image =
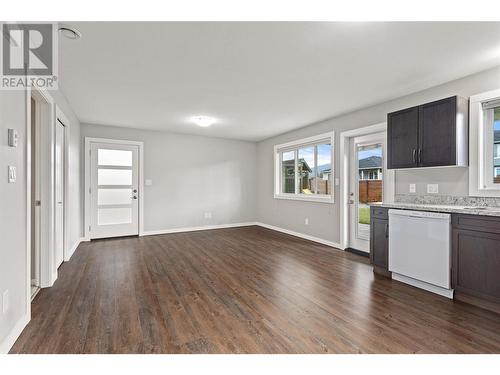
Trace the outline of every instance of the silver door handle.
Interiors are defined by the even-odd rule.
[[[62,204],[64,202],[61,201],[59,202],[56,203],[58,204]]]
[[[416,163],[416,149],[413,149],[413,155],[412,153],[413,159],[413,163]]]

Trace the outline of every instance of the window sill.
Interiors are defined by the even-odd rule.
[[[328,203],[333,204],[334,202],[334,197],[330,196],[310,196],[292,195],[278,194],[274,194],[274,198],[277,199],[287,200],[304,201],[311,202],[324,203]]]

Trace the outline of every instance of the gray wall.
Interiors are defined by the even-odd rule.
[[[407,96],[324,121],[278,136],[259,142],[257,151],[258,159],[258,219],[262,222],[334,242],[340,242],[340,208],[338,199],[339,191],[339,185],[335,187],[336,204],[317,203],[273,199],[273,145],[335,130],[335,170],[339,171],[339,134],[343,131],[362,127],[386,121],[386,114],[389,112],[449,96],[456,95],[466,97],[500,87],[500,67],[476,74]],[[417,195],[425,195],[427,183],[439,183],[440,194],[447,195],[468,195],[468,169],[450,168],[438,168],[425,170],[396,172],[396,194],[408,193],[408,183],[417,183]],[[304,225],[305,217],[309,217],[309,226]]]
[[[0,308],[0,345],[10,333],[13,328],[26,314],[26,202],[26,171],[25,167],[26,143],[26,103],[24,91],[8,91],[0,90],[0,97],[0,223],[0,299],[5,290],[9,291],[10,308],[6,314],[2,314]],[[7,128],[15,128],[19,134],[19,144],[17,148],[8,147]],[[7,180],[7,170],[9,164],[17,167],[17,183],[8,184]]]
[[[27,281],[26,268],[27,261],[26,246],[26,101],[26,93],[22,91],[0,91],[0,172],[0,237],[1,241],[0,250],[0,297],[5,290],[9,290],[9,309],[6,314],[2,314],[0,309],[0,347],[4,344],[7,337],[18,323],[24,319],[27,311],[26,301]],[[55,102],[59,105],[71,122],[70,137],[70,188],[71,192],[69,198],[70,212],[68,225],[70,229],[70,244],[74,244],[81,236],[81,223],[79,166],[80,162],[80,135],[80,125],[61,92],[50,92]],[[19,144],[17,148],[8,147],[7,142],[7,128],[15,128],[19,134]],[[12,184],[7,183],[7,165],[13,165],[17,167],[17,182]]]
[[[256,220],[257,195],[256,190],[256,143],[162,132],[108,126],[81,124],[82,146],[85,137],[107,138],[140,141],[144,141],[144,178],[152,180],[152,186],[145,186],[144,203],[144,231],[157,231],[187,227],[247,222]],[[212,219],[204,219],[204,212],[212,212]]]

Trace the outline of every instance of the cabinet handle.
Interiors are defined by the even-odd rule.
[[[385,226],[385,237],[388,238],[388,223],[386,223]]]
[[[413,159],[413,163],[416,163],[416,149],[413,149],[413,153],[412,155]]]
[[[418,162],[420,165],[421,161],[421,157],[422,151],[423,150],[419,149],[418,154]]]

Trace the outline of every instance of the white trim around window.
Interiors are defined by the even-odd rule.
[[[274,146],[274,199],[282,199],[328,203],[334,203],[334,176],[335,172],[334,167],[334,131],[325,133],[291,142],[277,145]],[[331,167],[330,172],[327,178],[327,183],[329,187],[329,194],[308,194],[298,193],[299,187],[298,160],[298,150],[307,147],[315,147],[314,156],[314,164],[317,171],[318,158],[317,145],[330,144],[331,148],[330,163]],[[295,159],[294,166],[294,178],[295,184],[294,189],[295,193],[284,193],[281,191],[282,185],[282,169],[281,156],[283,152],[294,152]],[[318,189],[316,184],[316,192]]]
[[[493,184],[493,133],[490,127],[491,120],[483,108],[483,103],[500,100],[500,89],[498,89],[470,97],[469,142],[469,196],[486,197],[500,197],[500,184]]]

